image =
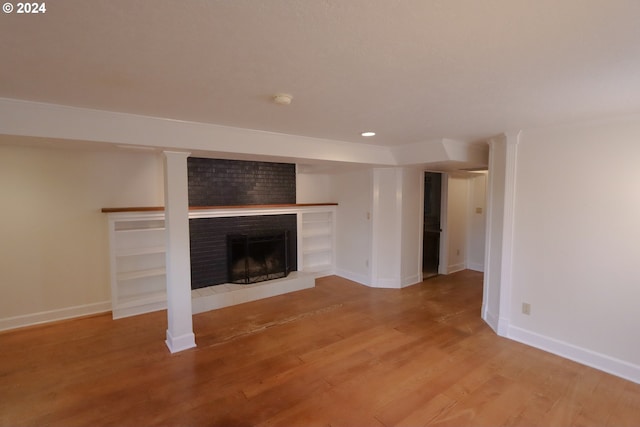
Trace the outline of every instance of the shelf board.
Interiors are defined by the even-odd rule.
[[[124,297],[118,300],[117,309],[123,309],[161,302],[166,301],[167,297],[167,293],[163,290],[161,291],[151,292],[142,294]]]
[[[331,231],[326,230],[324,231],[302,232],[302,238],[319,237],[331,237],[332,235]]]
[[[306,265],[305,266],[303,271],[310,272],[328,271],[332,269],[332,264],[328,263],[324,263],[320,264],[316,264]]]
[[[166,270],[163,266],[161,268],[138,270],[126,272],[122,272],[117,274],[117,281],[125,281],[149,277],[161,276],[166,274]]]
[[[311,219],[312,220],[303,219],[302,222],[303,226],[306,224],[325,224],[330,225],[332,222],[331,218],[327,218],[329,219],[319,219],[315,220]]]
[[[116,257],[126,257],[140,255],[154,254],[161,253],[165,253],[166,251],[164,246],[156,246],[154,247],[128,248],[124,249],[119,249],[116,253]]]
[[[152,232],[165,231],[165,227],[151,227],[149,228],[139,228],[115,229],[115,232],[118,233],[128,234],[129,233],[148,232]]]
[[[333,248],[329,247],[317,247],[315,248],[306,248],[302,250],[303,254],[305,255],[309,254],[326,253],[331,253]]]

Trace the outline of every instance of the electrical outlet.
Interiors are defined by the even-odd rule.
[[[529,303],[524,303],[523,301],[522,306],[522,313],[526,315],[530,315],[531,311],[531,307]]]
[[[480,207],[476,207],[476,211],[475,209],[476,214],[482,214],[483,209]]]

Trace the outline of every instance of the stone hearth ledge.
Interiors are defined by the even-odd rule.
[[[236,284],[223,284],[202,288],[195,289],[191,291],[192,301],[192,313],[195,314],[244,303],[305,289],[313,288],[315,285],[316,274],[307,272],[293,271],[285,278],[275,279],[246,285]]]

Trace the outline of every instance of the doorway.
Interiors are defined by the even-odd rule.
[[[439,271],[440,256],[441,224],[442,186],[442,173],[424,172],[424,203],[423,226],[423,258],[422,263],[423,279],[437,276]]]

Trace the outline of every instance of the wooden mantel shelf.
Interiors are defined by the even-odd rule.
[[[339,203],[304,203],[302,204],[278,204],[256,205],[245,205],[223,206],[193,206],[189,207],[190,211],[204,210],[245,209],[286,208],[304,207],[323,206],[337,206]],[[107,213],[130,212],[162,212],[165,208],[162,206],[152,206],[148,207],[129,207],[107,208],[102,208],[100,212]]]

